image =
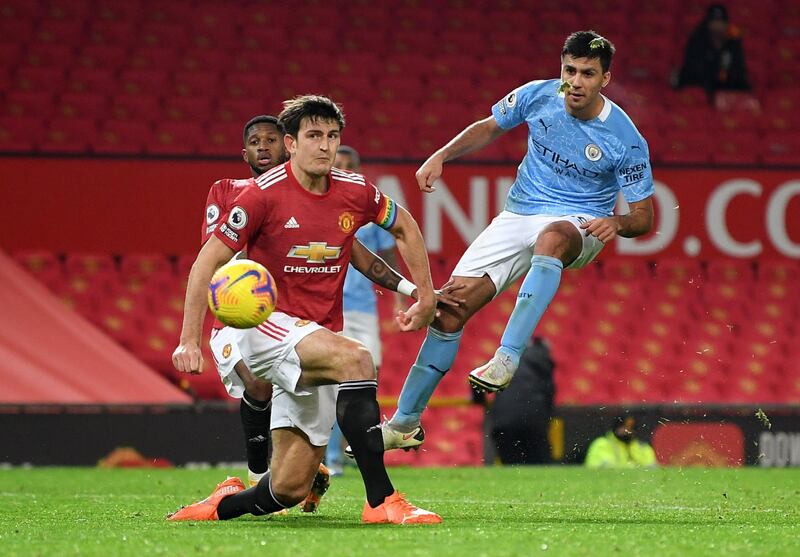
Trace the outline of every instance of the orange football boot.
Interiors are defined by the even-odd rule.
[[[318,471],[314,479],[310,492],[301,504],[301,511],[307,513],[312,513],[318,510],[322,496],[324,495],[330,486],[330,472],[324,464],[320,463]]]
[[[237,477],[230,477],[218,484],[213,492],[205,499],[193,504],[183,507],[177,511],[167,515],[167,519],[171,521],[196,521],[219,520],[217,509],[220,502],[226,497],[244,491],[245,487],[242,481]]]
[[[362,522],[372,524],[437,524],[442,522],[442,518],[438,514],[419,508],[408,502],[403,494],[396,491],[386,498],[382,504],[373,509],[366,501],[362,514]]]

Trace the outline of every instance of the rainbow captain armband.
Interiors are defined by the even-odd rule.
[[[375,221],[380,227],[388,230],[395,224],[397,216],[397,204],[392,199],[385,195],[383,195],[381,201],[381,206],[379,210],[378,215]]]

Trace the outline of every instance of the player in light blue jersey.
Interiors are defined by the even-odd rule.
[[[382,353],[376,295],[373,281],[349,264],[343,288],[343,301],[344,335],[360,341],[371,353],[376,369],[380,369]],[[365,247],[379,256],[393,269],[398,269],[398,262],[395,254],[396,244],[392,235],[372,222],[357,230],[355,237]],[[331,475],[336,476],[343,474],[343,436],[337,424],[335,424],[326,450],[325,461]],[[356,150],[348,146],[339,146],[334,164],[335,167],[353,172],[360,172],[360,157]],[[395,293],[395,314],[402,309],[400,293]]]
[[[561,53],[561,79],[534,81],[517,88],[492,107],[492,116],[470,125],[426,161],[415,174],[421,191],[432,192],[446,162],[482,148],[516,125],[528,125],[528,152],[520,165],[504,209],[468,248],[453,271],[449,284],[458,286],[465,303],[456,307],[443,307],[432,325],[405,382],[394,417],[382,427],[385,449],[410,448],[420,445],[425,437],[419,419],[436,386],[451,366],[457,352],[463,326],[471,316],[524,274],[516,304],[495,355],[488,363],[470,372],[469,379],[475,389],[499,392],[509,384],[518,365],[520,354],[557,290],[563,268],[583,268],[616,236],[633,237],[647,233],[653,225],[653,182],[647,144],[626,114],[600,92],[611,78],[610,67],[615,48],[611,42],[590,30],[570,34]],[[615,200],[620,190],[629,206],[628,214],[614,215]]]

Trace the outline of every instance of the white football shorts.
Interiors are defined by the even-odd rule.
[[[583,248],[581,254],[567,268],[575,269],[583,267],[595,258],[605,245],[600,240],[580,229],[581,223],[596,218],[589,215],[552,216],[548,215],[520,215],[503,210],[472,243],[467,249],[452,272],[452,276],[481,277],[487,273],[496,288],[496,296],[501,293],[529,270],[535,244],[539,234],[549,224],[560,221],[568,221],[578,228],[583,237]]]
[[[234,368],[235,364],[242,360],[241,354],[237,342],[238,335],[240,331],[231,327],[224,327],[220,329],[212,329],[209,345],[221,380],[229,395],[234,398],[242,398],[245,390],[244,384],[239,377]]]
[[[376,367],[379,368],[382,360],[382,347],[380,337],[380,326],[378,314],[359,311],[345,311],[343,314],[344,322],[343,335],[354,339],[362,343],[368,350],[372,356],[373,361]]]
[[[236,330],[238,346],[243,360],[254,375],[273,384],[271,429],[298,428],[307,435],[312,445],[319,446],[327,445],[336,417],[336,399],[339,385],[328,385],[304,388],[297,386],[301,376],[300,360],[295,348],[298,342],[310,334],[323,328],[317,323],[289,316],[280,312],[274,312],[267,321],[252,329]]]

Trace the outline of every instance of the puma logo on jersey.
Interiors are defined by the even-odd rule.
[[[550,126],[546,125],[546,124],[543,119],[539,119],[539,122],[544,130],[544,133],[547,134]]]
[[[293,216],[285,223],[284,228],[287,229],[295,229],[300,227],[299,223],[296,220]]]

